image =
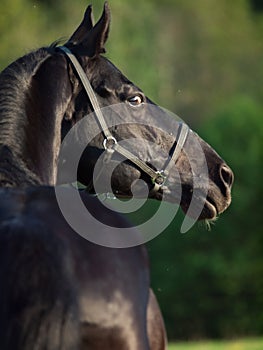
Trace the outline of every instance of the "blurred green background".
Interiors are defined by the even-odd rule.
[[[111,0],[112,22],[110,38],[107,45],[108,57],[135,83],[142,88],[152,100],[176,113],[216,149],[235,171],[235,181],[232,206],[217,221],[210,231],[203,224],[198,224],[186,234],[178,233],[184,215],[179,214],[165,232],[148,244],[151,262],[152,284],[162,309],[170,339],[230,338],[263,335],[263,233],[261,219],[263,215],[261,200],[263,189],[262,183],[263,139],[263,1],[249,0],[146,0],[138,2],[123,0]],[[47,45],[56,40],[70,36],[82,18],[84,10],[91,0],[0,0],[0,66],[1,70],[11,61],[33,49]],[[92,0],[96,19],[101,14],[103,0]]]

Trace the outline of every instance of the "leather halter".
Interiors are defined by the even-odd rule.
[[[154,170],[143,161],[126,149],[120,145],[111,133],[107,125],[99,105],[97,98],[91,85],[84,71],[79,62],[72,52],[66,46],[60,46],[59,49],[65,53],[73,65],[84,88],[90,101],[104,136],[103,146],[107,153],[107,162],[111,159],[112,154],[115,152],[119,153],[134,164],[150,177],[154,186],[152,190],[156,192],[163,186],[168,175],[169,169],[173,162],[177,160],[184,145],[190,128],[185,123],[180,123],[176,140],[175,139],[176,145],[170,159],[162,170]]]

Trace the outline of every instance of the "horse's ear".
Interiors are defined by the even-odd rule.
[[[82,43],[83,46],[86,47],[91,57],[93,57],[105,52],[105,50],[104,46],[108,37],[110,25],[110,10],[107,2],[105,2],[104,7],[103,13],[101,17],[94,27],[88,32],[86,37]]]
[[[89,5],[86,10],[84,16],[84,17],[80,25],[79,26],[68,41],[67,44],[70,45],[77,45],[81,43],[85,38],[88,32],[92,29],[94,24],[93,17],[92,9],[92,5]]]

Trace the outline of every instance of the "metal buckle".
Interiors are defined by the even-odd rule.
[[[103,146],[105,150],[111,153],[113,153],[115,151],[113,146],[117,144],[117,140],[112,136],[108,136],[110,137],[105,138],[103,142]]]
[[[152,183],[158,185],[160,187],[162,187],[164,184],[167,176],[165,174],[164,170],[160,170],[162,171],[156,171],[156,177],[152,178]]]

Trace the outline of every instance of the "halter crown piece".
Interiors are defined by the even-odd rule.
[[[167,177],[169,169],[171,164],[177,160],[186,140],[189,131],[189,127],[185,123],[180,123],[178,131],[178,136],[176,140],[176,146],[171,157],[169,161],[166,165],[164,169],[156,171],[150,167],[143,161],[126,149],[120,145],[118,143],[111,133],[107,125],[104,117],[100,108],[97,98],[91,85],[84,71],[79,62],[72,52],[68,48],[64,46],[60,46],[59,49],[65,53],[70,60],[75,69],[82,84],[87,94],[104,136],[103,146],[107,153],[107,161],[109,161],[113,153],[117,152],[123,156],[134,164],[150,177],[152,182],[154,186],[152,190],[156,192],[163,186]]]

